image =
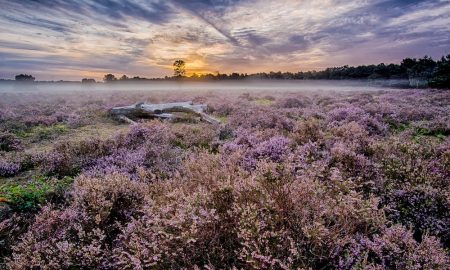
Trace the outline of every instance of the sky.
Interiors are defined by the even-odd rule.
[[[187,74],[213,72],[229,73],[233,72],[250,73],[273,71],[297,71],[318,70],[334,66],[385,63],[398,63],[404,58],[428,55],[437,58],[450,53],[450,0],[271,0],[51,0],[0,0],[0,78],[7,79],[21,73],[33,74],[38,80],[79,80],[85,77],[99,80],[107,73],[132,76],[151,77],[172,76],[172,62],[177,59],[186,60]]]

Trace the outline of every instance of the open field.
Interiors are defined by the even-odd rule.
[[[206,88],[199,90],[135,90],[19,91],[3,91],[0,100],[0,268],[21,269],[114,269],[172,269],[188,268],[224,269],[235,267],[239,269],[450,269],[450,91],[372,88],[361,91],[354,85],[347,91],[335,91],[328,86],[320,91],[297,90],[289,88],[277,90],[269,89],[240,88],[227,91]],[[171,123],[157,120],[144,120],[135,125],[119,123],[108,116],[108,109],[141,101],[156,103],[187,101],[208,104],[208,113],[220,121],[220,126],[195,121]]]

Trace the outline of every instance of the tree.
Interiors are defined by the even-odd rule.
[[[443,88],[450,89],[450,54],[445,57],[442,57],[440,61],[437,62],[437,65],[433,73],[433,75],[430,81],[430,86],[438,88]]]
[[[25,81],[30,82],[35,81],[35,77],[34,77],[31,75],[23,74],[19,74],[21,75],[16,75],[15,78],[16,81]]]
[[[173,64],[174,72],[174,76],[177,77],[181,77],[185,76],[186,71],[185,70],[185,61],[181,60],[176,60]]]
[[[410,69],[417,64],[417,59],[413,58],[414,59],[408,58],[404,58],[406,59],[403,59],[401,63],[401,67],[405,69],[405,70]]]
[[[408,58],[404,59],[401,64],[401,67],[405,69],[407,72],[409,78],[421,78],[425,79],[430,78],[436,65],[436,63],[431,57],[425,56],[425,57],[418,59],[412,58],[414,59]]]
[[[83,83],[81,84],[91,84],[96,82],[95,79],[87,78],[83,78],[81,82]]]
[[[124,75],[119,79],[123,81],[130,79],[125,75]]]
[[[104,77],[104,82],[110,82],[115,81],[118,79],[112,74],[106,74]]]

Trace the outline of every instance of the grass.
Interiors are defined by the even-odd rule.
[[[57,137],[62,134],[66,133],[69,129],[65,125],[61,124],[57,124],[48,127],[38,126],[33,128],[31,132],[32,140],[38,141],[50,139]]]
[[[406,130],[411,127],[411,124],[409,123],[398,123],[389,119],[385,119],[385,120],[389,126],[389,127],[393,132],[398,133],[402,132]]]
[[[216,119],[222,123],[227,123],[228,119],[228,117],[226,116],[216,116],[215,119]]]
[[[417,141],[424,137],[432,137],[436,138],[440,140],[444,140],[449,134],[450,133],[446,130],[440,129],[433,130],[425,128],[416,128],[413,136],[413,140]]]
[[[21,130],[15,133],[20,138],[24,139],[28,139],[32,142],[37,142],[45,140],[53,139],[69,131],[69,129],[66,125],[62,124],[54,124],[56,125],[46,126],[36,126],[32,128],[29,130]]]
[[[271,106],[274,102],[274,100],[263,98],[259,98],[261,99],[257,99],[254,101],[257,105],[264,106]]]
[[[26,211],[30,211],[38,209],[40,204],[42,204],[47,201],[50,197],[63,192],[73,181],[73,179],[69,177],[65,177],[61,180],[48,178],[41,176],[34,176],[28,183],[22,184],[11,183],[0,185],[0,203],[5,203],[14,210],[19,212]]]
[[[121,132],[127,130],[129,127],[129,125],[118,124],[112,121],[110,122],[100,122],[93,125],[89,125],[74,129],[68,129],[68,131],[51,140],[43,140],[38,142],[34,142],[29,148],[29,151],[36,151],[38,152],[51,149],[55,143],[59,142],[68,141],[82,141],[91,138],[98,138],[105,139],[117,132]]]

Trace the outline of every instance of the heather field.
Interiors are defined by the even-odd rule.
[[[157,91],[84,90],[63,92],[27,91],[2,92],[0,100],[0,269],[400,269],[450,269],[450,91],[377,89],[358,91],[354,87],[348,91],[241,90]],[[157,103],[189,100],[208,105],[207,113],[222,123],[217,125],[200,122],[194,116],[187,121],[169,122],[147,119],[131,125],[111,119],[107,113],[110,108],[143,101]]]

